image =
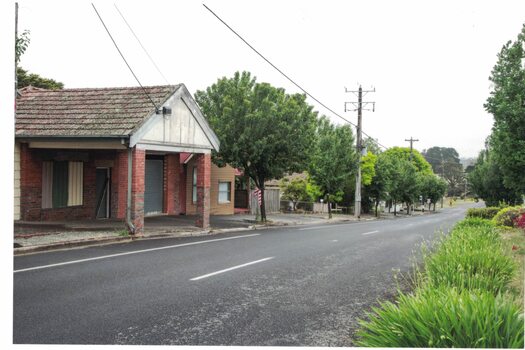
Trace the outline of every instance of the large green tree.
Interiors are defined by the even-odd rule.
[[[490,77],[493,88],[485,105],[486,110],[494,116],[494,122],[490,139],[491,153],[490,158],[499,166],[503,179],[503,183],[507,189],[512,189],[525,195],[525,71],[525,24],[515,42],[510,41],[505,44],[498,55],[498,59]]]
[[[328,204],[330,219],[332,216],[330,205],[335,195],[341,196],[346,184],[354,177],[357,160],[354,143],[354,137],[350,125],[335,126],[324,116],[319,119],[317,131],[317,138],[313,152],[309,168],[309,173],[314,181],[319,187],[325,196]]]
[[[484,200],[487,206],[496,206],[502,203],[513,205],[522,203],[522,197],[520,192],[514,189],[509,189],[504,182],[504,176],[500,167],[493,158],[493,153],[490,148],[486,148],[485,150],[481,151],[472,171],[468,175],[468,179],[472,192],[478,197]]]
[[[247,72],[236,72],[232,78],[223,77],[204,91],[197,91],[195,95],[196,100],[221,142],[220,154],[214,154],[214,161],[220,165],[227,164],[243,169],[245,174],[251,178],[262,193],[261,219],[266,222],[266,213],[264,201],[265,182],[270,179],[281,178],[287,173],[302,172],[307,166],[314,143],[316,123],[317,118],[312,106],[306,104],[306,96],[301,94],[286,94],[284,89],[274,87],[267,83],[257,83],[256,78]]]
[[[464,190],[464,184],[465,178],[463,166],[460,161],[459,155],[454,148],[434,146],[422,152],[423,157],[430,163],[435,174],[439,174],[447,183],[447,192],[449,196],[460,196]]]

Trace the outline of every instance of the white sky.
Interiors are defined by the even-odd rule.
[[[490,132],[493,118],[482,109],[490,88],[488,79],[498,52],[507,40],[515,40],[525,20],[525,1],[236,1],[216,0],[186,1],[95,1],[95,5],[143,85],[165,84],[115,9],[116,4],[171,84],[185,83],[191,92],[205,88],[224,76],[232,76],[235,71],[249,70],[260,82],[264,81],[292,92],[300,91],[252,51],[201,5],[204,2],[264,55],[318,99],[353,122],[357,120],[356,112],[344,112],[344,101],[356,101],[356,96],[344,92],[346,87],[355,90],[360,82],[366,88],[375,87],[377,92],[367,95],[365,100],[376,101],[376,113],[364,111],[363,130],[387,146],[409,146],[404,140],[412,136],[421,140],[413,145],[418,150],[435,146],[455,147],[462,156],[476,156]],[[27,70],[64,82],[67,88],[90,87],[136,86],[136,82],[114,47],[89,2],[80,1],[58,2],[20,0],[19,31],[31,30],[31,43],[20,63]],[[328,115],[337,124],[342,121],[309,99],[319,112]]]

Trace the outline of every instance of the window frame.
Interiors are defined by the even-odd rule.
[[[218,204],[227,204],[231,203],[231,189],[232,185],[231,181],[227,181],[219,180],[218,183],[218,189],[217,194],[218,192],[217,198]],[[227,184],[227,188],[228,188],[227,192],[223,190],[221,192],[221,184]],[[221,193],[227,193],[227,200],[225,200],[221,201]]]
[[[192,172],[192,202],[193,204],[197,203],[198,198],[197,193],[197,177],[198,175],[196,166],[194,166]]]

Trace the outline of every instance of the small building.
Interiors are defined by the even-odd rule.
[[[15,219],[34,221],[115,218],[125,220],[132,233],[143,234],[145,215],[165,214],[178,215],[187,213],[197,215],[196,226],[208,227],[210,213],[233,213],[234,170],[230,167],[217,169],[211,162],[211,150],[219,151],[219,142],[185,85],[166,86],[46,90],[29,87],[21,90],[16,106],[15,149]]]

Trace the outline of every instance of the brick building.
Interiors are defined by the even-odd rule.
[[[145,215],[162,214],[197,214],[196,226],[208,227],[210,213],[233,214],[234,173],[232,167],[218,168],[211,164],[211,150],[219,150],[219,140],[208,124],[186,87],[182,84],[173,86],[160,86],[140,88],[118,88],[43,90],[29,87],[21,90],[17,103],[15,142],[15,219],[33,221],[114,218],[125,220],[135,234],[143,233]]]

